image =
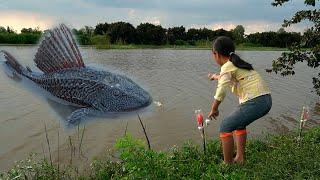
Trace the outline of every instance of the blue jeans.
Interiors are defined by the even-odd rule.
[[[262,117],[267,114],[270,110],[272,106],[272,99],[270,94],[266,94],[268,95],[263,95],[247,101],[239,105],[237,109],[227,117],[224,119],[220,125],[220,133],[233,132],[231,131],[243,129],[254,121]]]

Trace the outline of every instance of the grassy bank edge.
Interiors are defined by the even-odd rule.
[[[308,130],[304,135],[302,141],[298,142],[296,138],[297,133],[293,132],[283,135],[269,135],[263,140],[249,140],[246,148],[247,158],[246,163],[242,165],[226,165],[222,163],[222,154],[219,141],[215,140],[210,140],[207,145],[207,150],[205,155],[199,146],[189,142],[180,147],[175,146],[171,148],[166,152],[159,152],[146,149],[145,142],[128,135],[118,139],[114,147],[114,151],[93,160],[90,167],[90,172],[85,174],[76,172],[74,167],[59,170],[55,164],[51,165],[47,160],[40,159],[40,155],[31,155],[27,160],[19,162],[15,167],[8,171],[1,174],[0,179],[86,179],[182,179],[180,178],[189,179],[316,179],[320,177],[320,136],[320,127]]]

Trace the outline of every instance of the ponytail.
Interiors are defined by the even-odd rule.
[[[233,64],[236,67],[248,70],[253,70],[253,68],[251,64],[241,59],[238,55],[234,53],[235,51],[235,45],[233,41],[228,37],[224,36],[220,36],[214,41],[213,45],[213,49],[223,56],[229,57],[229,59]]]
[[[230,61],[234,64],[233,65],[239,68],[245,69],[248,70],[253,70],[253,68],[251,64],[241,59],[238,55],[233,52],[230,53],[230,59],[229,57]]]

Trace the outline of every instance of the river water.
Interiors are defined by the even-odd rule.
[[[152,148],[158,150],[166,150],[174,145],[182,145],[185,141],[190,140],[196,143],[201,142],[194,115],[194,110],[201,109],[207,115],[213,96],[216,83],[208,81],[206,77],[208,72],[218,72],[219,68],[211,58],[211,50],[178,50],[160,49],[128,50],[101,50],[90,48],[81,48],[82,54],[86,64],[90,66],[97,66],[124,74],[149,91],[154,101],[161,102],[162,106],[154,104],[144,110],[140,115],[142,120],[146,126],[147,133],[150,139]],[[122,136],[126,131],[136,137],[144,140],[144,135],[136,114],[92,118],[85,123],[73,128],[66,128],[63,120],[73,109],[50,100],[28,87],[23,83],[8,77],[1,67],[0,74],[0,170],[11,168],[15,161],[25,159],[32,152],[39,153],[39,156],[49,158],[51,153],[53,162],[63,164],[88,165],[92,159],[105,153],[108,149],[112,149],[116,139]],[[280,75],[266,73],[264,69],[269,68],[273,60],[279,56],[282,52],[270,51],[239,51],[238,54],[244,59],[253,64],[255,69],[262,75],[272,91],[273,107],[269,114],[249,126],[249,138],[263,137],[267,134],[281,134],[298,128],[298,122],[303,104],[308,105],[311,111],[311,119],[307,124],[307,129],[320,123],[319,106],[319,97],[312,91],[312,76],[316,75],[316,70],[307,68],[302,65],[296,66],[296,76],[281,77]],[[207,128],[207,136],[211,138],[217,138],[220,121],[237,106],[238,101],[230,92],[220,107],[220,117]],[[34,69],[33,60],[37,46],[1,46],[0,50],[6,50],[12,53],[23,65],[27,65]],[[47,141],[49,139],[50,154]]]

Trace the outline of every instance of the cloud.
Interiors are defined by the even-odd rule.
[[[245,29],[245,34],[249,34],[257,32],[272,31],[277,31],[282,27],[282,23],[267,21],[247,21],[239,22],[227,21],[223,21],[219,22],[214,22],[210,24],[193,24],[188,27],[189,28],[205,28],[203,27],[213,30],[215,30],[223,28],[223,29],[228,30],[234,29],[237,25],[243,25]],[[309,24],[302,23],[304,24],[299,24],[291,26],[287,28],[285,28],[286,31],[291,32],[304,32],[308,25]]]
[[[272,0],[182,0],[59,0],[51,1],[31,0],[25,1],[15,0],[1,2],[0,9],[2,14],[6,14],[5,18],[12,19],[12,23],[1,18],[1,25],[11,25],[18,30],[18,18],[24,17],[15,15],[10,12],[21,12],[32,16],[34,20],[27,20],[24,25],[45,27],[62,22],[69,24],[76,28],[80,28],[85,25],[94,26],[100,22],[106,22],[125,21],[131,23],[136,26],[143,22],[149,22],[155,24],[160,24],[164,27],[181,26],[190,27],[194,26],[207,27],[212,29],[223,28],[228,29],[233,28],[238,24],[243,24],[246,28],[246,32],[264,31],[274,29],[279,29],[284,18],[289,18],[299,9],[305,8],[302,1],[290,1],[285,7],[271,7]],[[48,25],[44,25],[47,21]]]
[[[1,22],[0,26],[8,26],[12,27],[19,32],[23,28],[30,28],[28,27],[34,28],[38,27],[41,29],[46,29],[53,25],[54,21],[51,17],[47,17],[37,13],[24,12],[20,11],[0,11],[0,22]]]
[[[147,17],[149,18],[145,18],[145,20],[141,22],[146,23],[150,23],[156,25],[161,25],[161,21],[160,21],[159,17]]]
[[[130,17],[134,17],[136,12],[135,9],[129,9],[128,16]]]

